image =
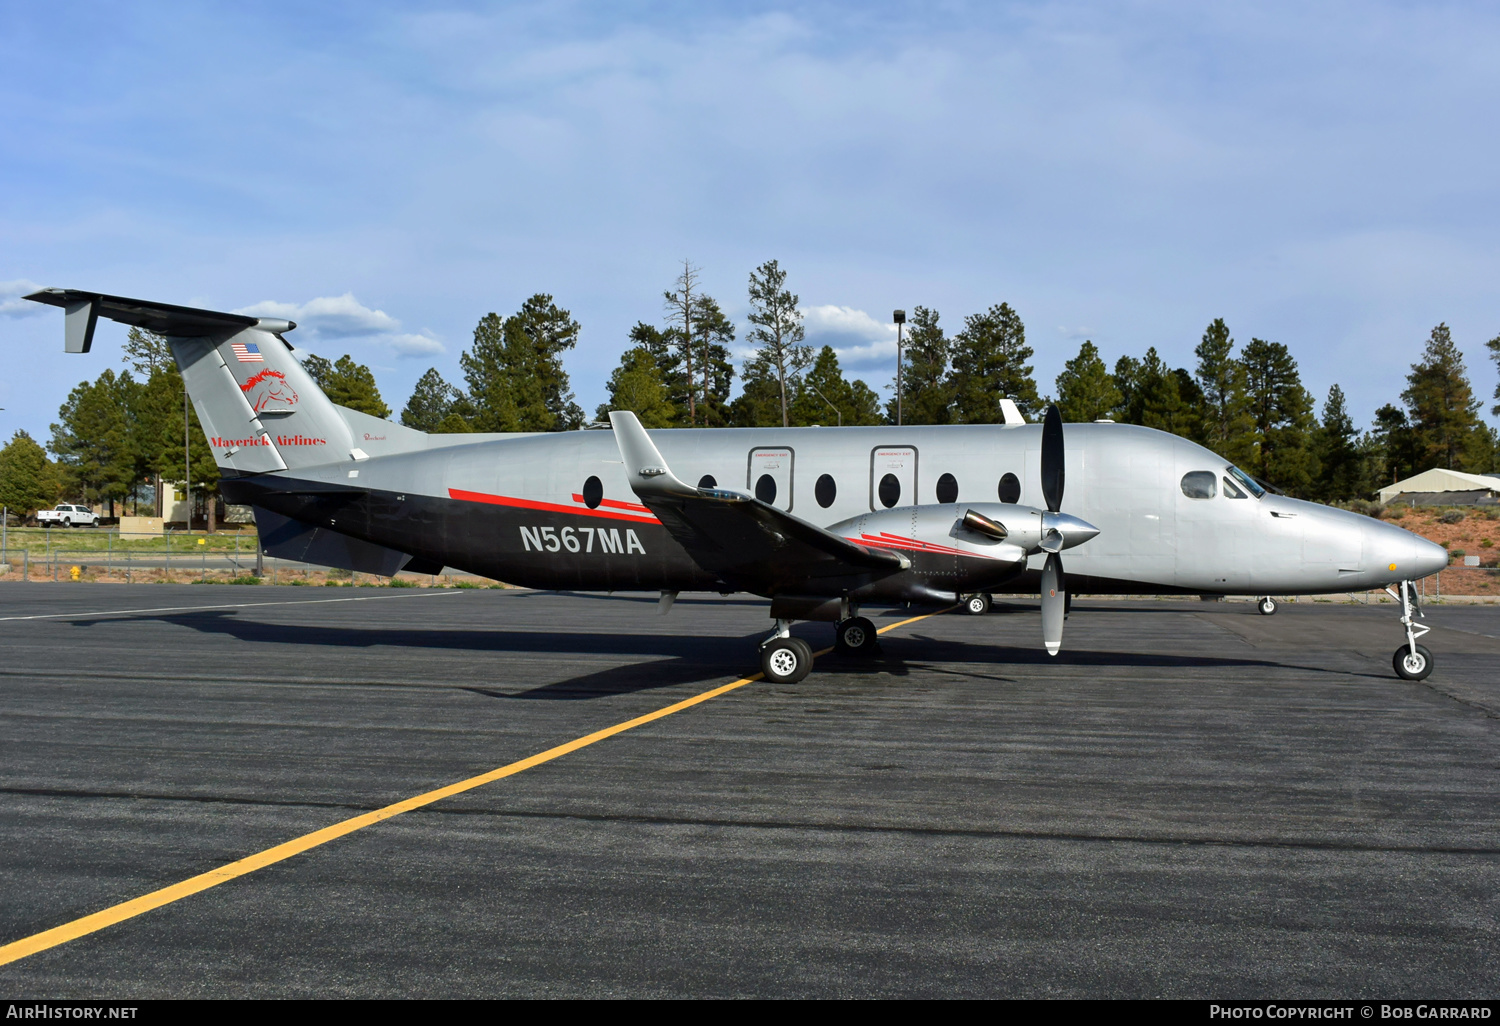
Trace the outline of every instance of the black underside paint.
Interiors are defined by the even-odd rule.
[[[912,568],[892,574],[807,579],[795,584],[783,577],[771,586],[703,571],[659,522],[642,519],[607,519],[581,512],[577,514],[351,487],[274,475],[225,476],[220,485],[227,503],[252,505],[290,519],[412,555],[406,568],[428,573],[445,566],[531,588],[581,590],[751,591],[758,594],[800,594],[850,598],[856,601],[944,602],[974,591],[1003,590],[1019,576],[1024,566],[987,559],[907,551]],[[603,551],[599,529],[618,534],[620,551]],[[549,527],[540,547],[534,542]],[[638,545],[627,544],[632,531]]]

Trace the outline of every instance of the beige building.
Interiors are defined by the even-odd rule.
[[[1444,496],[1451,496],[1451,504],[1470,504],[1495,502],[1500,496],[1500,475],[1483,475],[1438,468],[1433,468],[1378,490],[1378,497],[1383,504],[1395,500],[1410,501],[1418,505],[1444,504]]]

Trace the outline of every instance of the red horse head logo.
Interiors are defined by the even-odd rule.
[[[297,395],[288,383],[283,372],[267,368],[254,375],[241,387],[256,414],[258,414],[273,404],[279,404],[284,407],[294,406],[298,400]]]

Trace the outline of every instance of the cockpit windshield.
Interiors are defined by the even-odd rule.
[[[1251,477],[1233,465],[1226,466],[1226,472],[1259,500],[1265,493],[1265,489],[1254,481]]]

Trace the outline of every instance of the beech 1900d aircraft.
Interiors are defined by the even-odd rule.
[[[1040,424],[1027,424],[1008,399],[999,425],[645,431],[632,412],[611,413],[612,430],[533,434],[427,434],[335,405],[317,387],[284,339],[295,323],[48,288],[26,298],[65,309],[65,350],[87,353],[100,315],[166,336],[219,466],[225,501],[253,506],[264,550],[271,555],[372,574],[435,573],[444,565],[538,589],[660,591],[664,611],[679,591],[748,592],[768,598],[775,627],[760,649],[762,668],[773,682],[800,681],[812,667],[812,648],[788,630],[793,619],[832,621],[839,651],[869,657],[878,652],[873,624],[858,613],[863,602],[956,603],[983,613],[993,591],[1040,594],[1043,644],[1054,656],[1060,648],[1070,587],[1081,593],[1253,595],[1333,593],[1384,587],[1400,602],[1405,639],[1392,661],[1400,677],[1424,679],[1433,667],[1412,582],[1447,565],[1445,549],[1389,523],[1268,492],[1255,480],[1199,444],[1152,429],[1106,422],[1064,426],[1054,406]]]

